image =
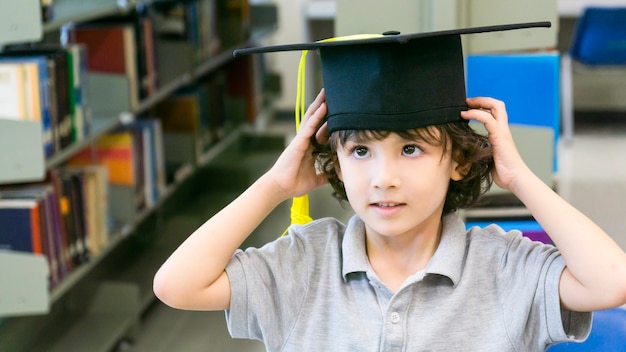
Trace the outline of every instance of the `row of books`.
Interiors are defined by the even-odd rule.
[[[52,288],[74,268],[98,254],[108,245],[111,233],[123,227],[142,211],[156,206],[167,190],[168,184],[176,180],[176,173],[188,166],[196,164],[203,151],[219,141],[224,134],[225,123],[224,116],[228,114],[232,120],[235,112],[226,112],[229,104],[225,73],[216,72],[211,77],[195,86],[181,89],[155,106],[148,115],[99,138],[67,160],[63,166],[48,171],[46,180],[42,182],[0,187],[0,249],[23,251],[46,255],[51,272],[50,283]]]
[[[108,243],[108,234],[105,223],[107,206],[106,168],[96,166],[87,168],[68,168],[53,170],[46,181],[41,183],[3,187],[0,192],[0,249],[27,252],[44,255],[48,261],[49,271],[49,284],[52,289],[70,272],[76,267],[88,261],[91,255],[96,255]]]
[[[160,119],[136,119],[131,124],[100,138],[91,146],[84,149],[68,160],[66,164],[70,166],[100,165],[105,167],[108,171],[108,181],[110,185],[127,188],[132,191],[136,210],[141,210],[145,208],[154,206],[166,189],[165,168],[165,160],[163,148],[163,134]]]
[[[138,6],[127,14],[107,17],[70,27],[64,33],[65,45],[49,44],[44,46],[18,45],[6,47],[0,55],[0,118],[41,121],[43,129],[43,146],[47,157],[84,138],[89,135],[91,116],[102,117],[115,116],[123,111],[136,112],[142,100],[149,98],[160,88],[186,73],[191,72],[199,64],[208,60],[222,49],[218,33],[219,10],[233,12],[231,1],[196,0],[157,2],[144,6]]]
[[[83,85],[85,70],[85,48],[80,45],[70,45],[66,47],[50,46],[34,48],[16,48],[0,53],[0,117],[19,120],[41,121],[43,134],[42,144],[47,157],[55,152],[85,138],[89,132],[90,118],[85,108]]]
[[[232,86],[241,84],[239,76],[248,74],[236,66],[225,65],[161,100],[131,122],[89,143],[87,147],[64,160],[62,165],[47,171],[46,179],[41,182],[0,187],[0,249],[31,252],[46,255],[50,269],[50,286],[54,287],[74,269],[102,252],[111,243],[111,234],[131,223],[143,211],[156,206],[168,189],[168,184],[178,179],[181,171],[198,163],[200,155],[223,137],[229,128],[238,125],[248,117],[246,105],[250,99],[242,99]],[[219,42],[206,39],[214,29],[191,30],[196,26],[206,26],[209,10],[225,6],[210,0],[175,2],[155,2],[147,9],[138,8],[126,16],[102,19],[68,28],[66,45],[26,46],[7,47],[0,55],[0,117],[40,119],[44,128],[44,146],[47,157],[89,136],[92,112],[94,117],[134,110],[141,100],[149,97],[171,78],[175,80],[177,67],[168,66],[175,57],[191,60],[193,66],[210,57]],[[158,16],[174,16],[176,9],[184,10],[184,36],[175,37]],[[3,68],[12,67],[13,85],[5,84]],[[17,101],[22,103],[20,113],[9,116]],[[30,86],[24,83],[16,89],[19,77],[28,77]],[[171,43],[181,44],[186,50],[172,50]],[[170,3],[170,8],[159,6]]]
[[[131,86],[131,110],[135,108],[138,101],[150,96],[160,87],[166,85],[183,74],[191,72],[199,65],[206,62],[223,51],[245,43],[248,33],[249,13],[249,5],[247,0],[188,0],[186,1],[156,1],[137,5],[134,10],[125,15],[115,15],[83,23],[69,30],[67,39],[71,43],[81,43],[87,46],[89,72],[127,75]]]
[[[66,165],[49,171],[43,182],[4,186],[0,187],[0,249],[28,252],[45,255],[50,269],[50,287],[54,288],[73,269],[101,253],[111,242],[111,234],[133,220],[127,217],[154,206],[166,191],[161,124],[159,119],[142,119],[103,137],[68,161]]]
[[[0,239],[0,249],[24,251],[47,255],[52,274],[50,283],[52,287],[76,266],[99,254],[110,240],[109,234],[131,222],[141,211],[155,207],[167,190],[169,184],[177,180],[177,173],[197,164],[201,155],[224,136],[228,121],[245,120],[245,108],[235,107],[244,103],[228,95],[227,72],[216,71],[196,85],[181,89],[159,103],[145,115],[120,128],[97,139],[71,157],[60,167],[48,171],[45,182],[0,187]],[[15,213],[22,213],[20,221],[15,220]]]

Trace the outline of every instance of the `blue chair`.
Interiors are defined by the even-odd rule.
[[[565,142],[571,142],[573,137],[574,129],[573,89],[572,74],[578,64],[590,67],[615,66],[626,66],[626,7],[587,7],[577,22],[569,51],[562,56],[561,68],[562,102],[563,138]]]
[[[569,342],[558,344],[551,347],[546,351],[551,352],[622,352],[626,352],[626,309],[622,308],[617,308],[602,311],[594,312],[591,332],[587,340],[581,343]]]

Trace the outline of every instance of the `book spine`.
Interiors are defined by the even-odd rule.
[[[36,205],[30,209],[31,215],[30,213],[31,225],[31,232],[32,252],[38,254],[43,254],[44,252],[43,250],[41,224],[40,209],[39,205]]]

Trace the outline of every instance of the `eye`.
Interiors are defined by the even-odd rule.
[[[421,154],[422,150],[416,145],[405,145],[403,148],[403,152],[402,150],[403,155],[410,156],[417,156]]]
[[[364,158],[368,156],[369,155],[369,151],[367,147],[361,146],[355,146],[352,150],[352,154],[357,158]]]

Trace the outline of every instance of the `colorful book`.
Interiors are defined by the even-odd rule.
[[[58,215],[55,211],[55,204],[58,200],[52,184],[46,182],[42,183],[37,183],[18,185],[5,186],[0,189],[0,199],[29,200],[38,201],[40,210],[40,218],[42,242],[42,248],[46,258],[50,272],[50,287],[54,287],[59,282],[63,276],[63,271],[60,267],[61,260],[60,233],[56,225]]]
[[[36,112],[27,118],[42,122],[42,143],[44,148],[45,156],[48,157],[54,153],[53,126],[50,108],[49,85],[49,79],[48,66],[45,58],[36,56],[12,57],[4,57],[0,55],[0,64],[28,63],[35,64],[37,69],[31,68],[29,80],[33,78],[38,79],[38,82],[32,82],[32,89],[38,89],[38,92],[33,92],[32,96],[32,109]],[[0,99],[0,104],[8,102],[8,100]],[[10,94],[15,94],[19,90],[13,90]],[[8,111],[1,108],[0,111]]]
[[[48,72],[54,72],[49,78],[50,87],[49,91],[48,89],[50,102],[54,111],[54,115],[51,120],[53,121],[53,137],[58,144],[55,146],[57,151],[71,145],[71,121],[69,96],[70,92],[69,77],[69,55],[67,49],[59,45],[44,45],[36,47],[16,48],[11,48],[2,53],[2,57],[20,57],[29,56],[46,58],[48,65]]]
[[[67,164],[71,166],[80,165],[102,165],[106,167],[108,172],[108,180],[111,184],[131,186],[135,185],[137,181],[137,166],[136,145],[132,131],[121,131],[106,135],[97,140],[94,145],[95,150],[87,148],[78,153],[68,160]]]
[[[70,69],[67,49],[59,45],[47,45],[36,47],[22,47],[10,48],[2,53],[2,57],[20,57],[29,56],[46,58],[48,67],[49,79],[48,94],[51,106],[53,133],[53,138],[55,142],[55,150],[59,150],[68,146],[71,144],[71,119],[69,93],[70,95],[69,75],[68,70]]]

